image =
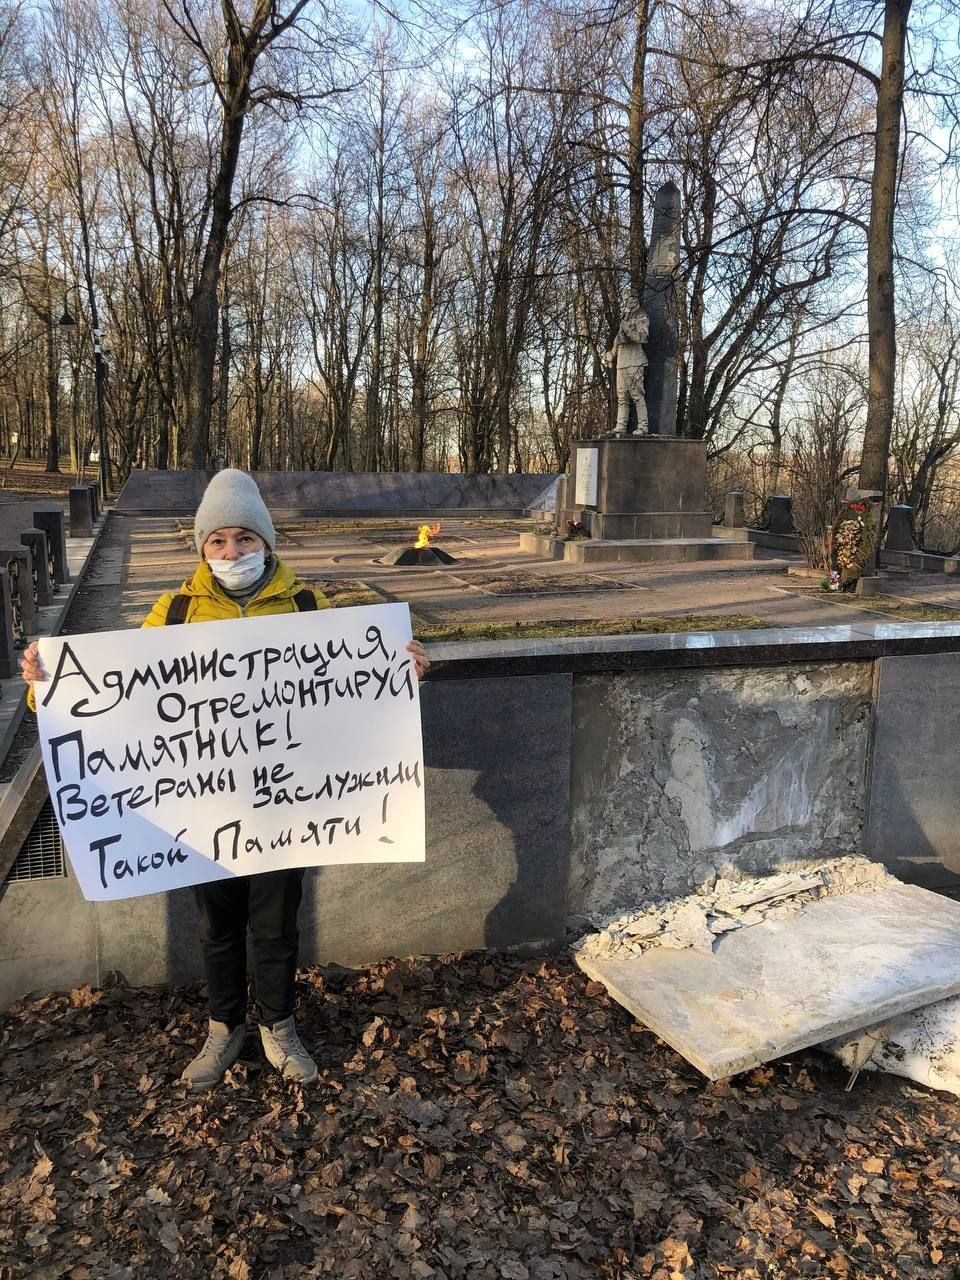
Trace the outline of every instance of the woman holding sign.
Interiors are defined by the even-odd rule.
[[[248,926],[252,936],[257,1019],[266,1058],[287,1078],[305,1084],[317,1078],[317,1066],[299,1038],[294,1017],[294,994],[299,938],[297,918],[302,892],[302,867],[212,881],[193,887],[199,914],[209,1007],[209,1033],[200,1051],[183,1071],[182,1079],[193,1092],[216,1085],[240,1053],[245,1037],[247,1006],[246,942]],[[177,593],[166,593],[156,602],[143,625],[147,627],[255,617],[330,607],[322,593],[310,589],[273,552],[276,536],[272,520],[254,479],[244,472],[228,468],[213,476],[196,512],[194,533],[200,564]],[[25,650],[21,665],[28,684],[47,679],[35,642]],[[407,644],[419,679],[430,664],[419,641]]]

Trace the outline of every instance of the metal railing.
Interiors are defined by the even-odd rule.
[[[28,642],[24,621],[22,605],[22,568],[23,562],[15,556],[11,556],[6,563],[6,567],[10,585],[11,613],[11,627],[16,648],[21,649],[25,648]]]

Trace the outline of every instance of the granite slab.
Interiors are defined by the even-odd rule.
[[[933,653],[960,653],[960,622],[908,623],[859,623],[842,625],[752,629],[711,632],[686,632],[443,643],[430,645],[431,680],[571,672],[576,675],[658,668],[777,665],[806,661],[846,662],[891,656]],[[755,573],[762,563],[743,566]]]
[[[578,562],[677,562],[724,559],[752,560],[754,553],[753,543],[737,540],[716,538],[708,533],[703,537],[613,539],[597,538],[569,541],[564,544],[564,560]]]
[[[820,899],[787,918],[774,919],[720,936],[712,953],[655,948],[627,959],[576,959],[585,974],[604,984],[613,997],[711,1080],[719,1079],[960,993],[960,903],[915,886],[898,885]]]

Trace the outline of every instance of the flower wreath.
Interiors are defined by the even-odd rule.
[[[564,541],[568,541],[591,538],[590,532],[584,524],[578,521],[571,519],[567,519],[563,525],[554,528],[553,532],[553,536],[562,537]]]
[[[863,573],[875,542],[875,526],[870,511],[870,503],[863,501],[849,501],[844,504],[831,526],[830,537],[830,587],[834,590],[851,590]]]

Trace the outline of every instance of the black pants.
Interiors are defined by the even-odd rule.
[[[271,1026],[293,1014],[299,936],[297,914],[302,895],[303,869],[289,869],[204,883],[193,888],[201,920],[201,937],[211,1018],[233,1028],[245,1022],[247,1009],[246,939],[248,923],[252,937],[257,1014],[261,1024]]]

